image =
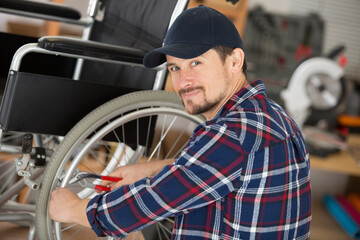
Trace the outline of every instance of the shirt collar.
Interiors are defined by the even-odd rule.
[[[225,115],[226,113],[232,109],[234,109],[244,101],[256,95],[261,94],[265,94],[265,86],[261,80],[256,80],[247,85],[241,89],[228,100],[219,111],[214,118],[215,119]]]

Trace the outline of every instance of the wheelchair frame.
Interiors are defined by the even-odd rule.
[[[56,16],[50,15],[35,11],[35,13],[31,12],[22,11],[12,6],[5,7],[7,3],[11,4],[17,2],[12,0],[4,0],[5,8],[0,4],[0,12],[24,16],[34,18],[56,21],[85,26],[81,40],[73,38],[63,37],[44,37],[40,39],[38,43],[32,43],[22,46],[15,54],[9,70],[9,76],[19,71],[23,57],[28,54],[33,52],[44,54],[56,55],[78,59],[74,73],[73,79],[77,80],[80,76],[83,60],[87,60],[129,65],[139,67],[143,67],[141,61],[146,52],[135,49],[125,48],[86,40],[89,38],[94,20],[101,11],[102,0],[90,0],[87,12],[88,16],[84,18],[74,17],[68,18],[60,13]],[[28,239],[35,239],[35,229],[34,218],[35,206],[33,205],[10,203],[9,200],[27,185],[34,190],[40,186],[32,180],[37,178],[43,174],[45,168],[40,168],[33,172],[24,173],[21,179],[0,195],[0,209],[12,212],[8,214],[6,213],[0,213],[0,221],[12,221],[16,222],[23,221],[28,221],[30,225]],[[1,141],[3,137],[3,130],[0,128],[0,152],[22,155],[22,159],[17,162],[25,165],[29,164],[30,155],[34,153],[34,149],[30,152],[24,152],[25,146],[3,144]],[[164,83],[166,75],[166,68],[159,67],[157,72],[153,90],[157,90],[161,89]],[[178,0],[169,23],[169,27],[177,16],[186,8],[188,0]],[[38,3],[34,8],[53,5],[54,10],[58,9],[71,10],[57,4]],[[35,145],[42,147],[41,135],[34,135]],[[79,46],[90,50],[81,53],[77,52]],[[66,44],[66,46],[72,46],[70,50],[63,51],[62,44]],[[104,60],[104,48],[113,54],[106,55]],[[47,158],[52,155],[52,151],[46,151]],[[19,4],[29,1],[17,0]],[[123,55],[132,57],[131,61]]]

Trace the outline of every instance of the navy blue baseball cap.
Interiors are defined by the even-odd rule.
[[[241,37],[231,20],[221,13],[214,9],[200,5],[200,6],[186,10],[179,15],[168,31],[165,37],[163,47],[153,50],[146,54],[143,60],[144,65],[149,68],[152,68],[160,65],[166,61],[166,55],[184,59],[189,59],[197,57],[201,55],[215,46],[225,46],[243,49]]]

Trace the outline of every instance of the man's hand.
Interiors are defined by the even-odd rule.
[[[101,185],[105,185],[104,186],[108,185],[112,188],[110,189],[113,190],[123,185],[128,185],[147,177],[155,176],[158,172],[159,173],[164,166],[172,164],[175,161],[171,159],[167,160],[157,161],[142,163],[134,164],[121,167],[119,167],[109,174],[109,176],[112,176],[121,178],[124,179],[116,183],[107,181],[103,181]]]
[[[52,192],[51,197],[49,204],[49,210],[50,218],[55,221],[59,222],[68,223],[76,223],[86,227],[91,227],[87,219],[86,212],[86,208],[88,203],[91,199],[80,199],[76,194],[65,188],[58,188]]]

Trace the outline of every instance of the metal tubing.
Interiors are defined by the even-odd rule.
[[[17,194],[26,186],[24,178],[21,178],[21,179],[3,193],[0,196],[0,206],[1,206],[6,202],[12,198],[13,196]],[[31,177],[32,180],[36,179],[38,177],[44,172],[45,168],[40,168],[35,171],[34,172]]]
[[[5,211],[9,211],[20,212],[18,211],[25,212],[30,212],[35,213],[36,204],[24,204],[20,203],[10,200],[11,201],[7,201],[0,209]]]
[[[169,23],[169,27],[171,27],[171,26],[175,20],[184,10],[186,6],[188,1],[186,0],[178,0],[176,4],[173,12]]]
[[[33,214],[29,213],[0,213],[0,222],[22,222],[24,221],[29,222],[29,227],[28,240],[35,240],[35,217]]]
[[[11,145],[7,144],[2,144],[0,141],[0,152],[14,154],[22,154],[22,147],[20,146]],[[50,149],[45,149],[45,152],[47,157],[51,157],[54,152],[54,150]],[[31,153],[32,154],[36,153],[35,152],[34,148]]]
[[[165,68],[162,69],[157,71],[156,76],[154,81],[153,90],[161,90],[163,86],[165,80],[166,74],[167,69]]]
[[[10,69],[10,73],[8,74],[12,74],[11,70],[16,71],[18,71],[19,70],[22,59],[27,53],[34,52],[41,52],[41,50],[44,50],[37,47],[37,43],[30,43],[22,46],[16,51],[11,62]]]
[[[158,72],[156,76],[153,88],[153,90],[158,90],[162,89],[163,84],[165,80],[166,74],[167,68],[166,70],[165,64],[163,64],[153,69],[158,70]],[[178,16],[182,13],[185,8],[187,4],[187,0],[178,0],[176,4],[169,23],[169,29],[173,23]]]
[[[41,135],[37,134],[34,134],[34,142],[36,147],[43,147],[43,143]]]
[[[81,73],[84,62],[84,59],[80,58],[78,58],[76,62],[75,68],[73,76],[74,81],[75,80],[79,80],[80,78]],[[89,40],[93,25],[93,24],[94,23],[90,24],[86,27],[85,27],[83,31],[82,38],[84,40]],[[92,20],[93,22],[93,19]]]
[[[98,0],[89,0],[89,4],[87,10],[87,15],[91,16],[93,19],[96,15],[98,6],[98,3],[99,5]]]
[[[6,144],[2,144],[0,141],[0,152],[15,154],[22,154],[22,148],[19,146],[12,145]]]

